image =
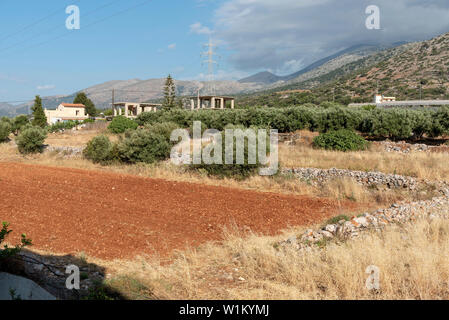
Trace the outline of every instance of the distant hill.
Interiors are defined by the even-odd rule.
[[[359,44],[343,50],[319,60],[295,73],[285,76],[279,76],[267,71],[258,73],[249,77],[239,80],[240,83],[256,83],[268,85],[279,86],[308,80],[323,74],[326,74],[344,65],[364,58],[389,48],[398,46],[405,43],[392,43],[394,44],[380,45],[373,45]]]
[[[27,114],[28,112],[28,107],[23,105],[13,105],[5,103],[0,103],[0,117],[5,117],[3,116],[10,117],[14,117],[21,114]]]
[[[395,96],[398,100],[431,99],[449,99],[449,32],[429,40],[404,44],[375,53],[342,65],[330,71],[323,69],[342,57],[337,58],[300,76],[296,80],[307,75],[304,81],[290,81],[280,86],[273,86],[266,90],[253,94],[244,96],[240,99],[241,103],[248,105],[254,105],[285,106],[293,104],[312,103],[321,103],[327,101],[333,101],[343,104],[354,102],[371,102],[376,91],[387,96]],[[292,90],[305,89],[312,90],[308,93],[293,93]],[[291,93],[279,94],[287,91]]]
[[[418,42],[410,43],[386,50],[341,67],[328,74],[297,84],[287,86],[288,89],[305,88],[314,88],[313,92],[324,99],[348,102],[371,102],[376,91],[387,96],[394,96],[399,100],[434,99],[449,99],[449,32],[429,40]]]
[[[382,94],[395,96],[399,99],[414,99],[420,97],[420,89],[423,98],[449,98],[449,33],[427,41],[411,43],[396,43],[388,45],[359,45],[346,49],[320,60],[301,70],[290,75],[282,77],[269,72],[262,72],[238,81],[216,81],[212,83],[201,81],[175,80],[178,96],[196,96],[199,89],[201,94],[209,94],[213,85],[218,95],[237,95],[249,104],[266,105],[269,100],[272,105],[293,94],[276,94],[276,92],[294,90],[313,90],[309,93],[298,93],[302,98],[298,100],[292,99],[292,103],[331,101],[343,103],[371,101],[377,87]],[[115,101],[133,101],[140,102],[161,101],[165,79],[131,79],[110,81],[87,88],[83,90],[99,109],[109,108],[112,98],[112,90],[115,89]],[[19,106],[0,104],[0,116],[5,115],[14,116],[21,113],[26,113],[32,101]],[[52,109],[63,102],[72,102],[76,94],[47,97],[43,97],[44,108]],[[267,101],[266,95],[273,95]]]
[[[417,42],[399,47],[403,50],[391,50],[391,54],[378,63],[364,69],[359,70],[348,77],[340,80],[336,86],[339,91],[356,99],[362,101],[370,100],[378,88],[379,92],[385,95],[394,96],[401,100],[422,98],[425,99],[441,99],[449,97],[449,33],[447,33],[427,41]]]
[[[157,101],[163,98],[163,90],[166,79],[150,79],[146,80],[134,79],[128,80],[118,80],[110,81],[87,88],[79,91],[85,92],[90,99],[94,102],[97,108],[102,109],[109,108],[112,100],[112,90],[115,89],[115,102],[127,101],[136,102],[144,102]],[[253,91],[262,89],[263,85],[252,83],[243,84],[236,81],[216,81],[212,83],[197,81],[183,81],[175,80],[178,96],[196,96],[199,88],[202,94],[210,94],[212,84],[217,94],[224,95],[253,92]],[[50,109],[54,109],[61,103],[72,103],[77,93],[68,95],[62,95],[46,97],[42,97],[44,108]],[[26,110],[34,103],[31,101],[18,106],[13,106],[6,104],[0,106],[0,114],[11,116],[15,116],[19,110]]]

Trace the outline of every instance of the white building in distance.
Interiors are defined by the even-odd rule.
[[[47,118],[47,123],[50,125],[60,122],[73,121],[83,121],[89,118],[89,116],[86,111],[86,107],[82,104],[76,104],[62,103],[54,110],[49,110],[45,109],[44,111]]]

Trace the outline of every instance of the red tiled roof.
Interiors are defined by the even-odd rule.
[[[74,108],[84,108],[86,107],[82,104],[75,104],[63,103],[61,104],[65,107]]]

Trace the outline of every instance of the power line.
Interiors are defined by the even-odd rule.
[[[114,89],[109,89],[97,90],[91,93],[91,94],[95,94],[105,92],[109,92],[112,90],[116,92],[135,93],[150,93],[147,91],[131,90],[117,89],[116,89],[112,88]],[[33,101],[33,99],[24,99],[24,100],[4,101],[0,101],[0,103],[5,103],[9,104],[16,103],[25,103]],[[85,92],[85,90],[81,90],[74,93],[61,98],[62,100],[70,97],[71,96],[75,95],[78,93]],[[41,97],[42,100],[56,100],[59,98],[51,97]]]
[[[36,33],[29,37],[24,40],[21,41],[7,47],[3,48],[0,49],[0,53],[16,47],[22,44],[26,43],[30,40],[34,39],[42,35],[45,35],[54,31],[61,28],[59,23],[58,26],[53,27],[43,32]],[[116,0],[103,5],[98,7],[82,15],[85,17],[89,16],[94,13],[98,12],[98,11],[114,4],[118,2],[121,2],[123,0]],[[78,2],[82,0],[77,0]]]
[[[61,9],[57,9],[59,10],[53,12],[46,16],[28,25],[27,25],[21,29],[6,36],[2,38],[0,38],[0,41],[2,41],[9,38],[21,33],[42,22],[48,19],[61,12]],[[82,0],[74,0],[71,2],[77,3],[81,1]],[[62,10],[63,10],[67,7],[65,6]]]
[[[209,37],[209,42],[203,46],[207,48],[207,51],[202,53],[202,56],[206,56],[207,60],[203,61],[208,64],[208,81],[210,82],[211,88],[211,94],[215,96],[215,85],[213,84],[214,78],[214,66],[215,64],[219,65],[218,64],[214,59],[214,55],[215,57],[216,53],[214,50],[215,47],[216,49],[216,45],[212,43],[211,37],[210,39]]]
[[[132,10],[138,7],[145,5],[154,0],[147,0],[145,1],[115,13],[104,18],[96,21],[85,26],[82,28],[84,29],[88,28],[116,16],[127,12]],[[72,33],[65,33],[47,40],[30,46],[21,48],[21,50],[26,50],[44,45],[48,43],[58,39],[63,38],[71,34]]]

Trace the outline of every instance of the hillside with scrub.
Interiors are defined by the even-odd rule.
[[[273,106],[309,103],[319,104],[331,101],[346,105],[350,103],[371,102],[375,93],[379,92],[386,96],[393,96],[400,100],[437,99],[449,99],[449,33],[425,41],[410,43],[381,51],[346,64],[334,70],[305,81],[285,85],[256,93],[240,96],[241,105],[264,105]],[[308,91],[301,93],[294,93],[299,89]],[[294,91],[291,93],[284,93],[290,90]]]

